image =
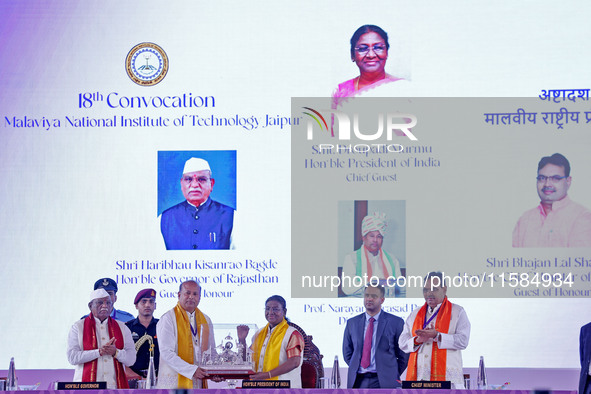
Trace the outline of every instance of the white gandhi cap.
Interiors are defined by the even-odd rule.
[[[207,170],[211,172],[211,170],[207,161],[203,159],[199,158],[190,158],[190,159],[186,161],[184,166],[183,173],[183,174],[187,173],[200,171]]]
[[[100,289],[95,290],[90,293],[90,300],[91,302],[96,299],[102,298],[109,297],[109,295],[107,291],[103,288],[98,288]]]

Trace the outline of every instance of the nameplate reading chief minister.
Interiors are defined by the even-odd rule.
[[[73,324],[68,337],[67,357],[70,364],[75,365],[75,372],[73,380],[77,382],[89,382],[106,381],[109,389],[125,389],[129,388],[125,373],[124,366],[129,366],[134,364],[136,357],[136,353],[131,333],[124,323],[109,317],[113,306],[111,298],[105,289],[100,288],[91,292],[89,306],[91,314]]]
[[[180,183],[181,189],[186,200],[164,211],[161,216],[161,230],[167,250],[213,249],[231,249],[234,214],[234,209],[228,206],[213,200],[209,197],[213,189],[215,182],[208,162],[200,158],[190,158],[185,163]]]

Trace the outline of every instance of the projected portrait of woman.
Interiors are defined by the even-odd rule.
[[[380,27],[373,25],[363,25],[356,30],[350,40],[350,48],[351,60],[357,65],[360,75],[354,78],[339,84],[333,95],[333,108],[336,108],[342,98],[351,97],[358,95],[368,90],[384,84],[403,79],[385,73],[385,68],[388,57],[389,43],[387,33]]]

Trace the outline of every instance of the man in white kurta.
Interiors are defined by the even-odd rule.
[[[122,349],[117,349],[114,344],[114,338],[110,338],[108,324],[112,306],[110,295],[101,287],[91,293],[89,307],[95,321],[97,348],[90,350],[84,350],[84,323],[86,318],[79,320],[72,326],[68,338],[67,356],[69,363],[76,366],[73,381],[82,381],[84,364],[97,359],[96,381],[106,381],[108,389],[118,389],[117,385],[114,358],[125,366],[133,365],[136,358],[135,346],[130,331],[123,322],[113,319],[111,320],[119,326],[123,337],[124,344]]]
[[[400,263],[396,257],[382,248],[385,231],[387,227],[385,214],[375,213],[365,217],[362,221],[362,234],[363,244],[360,249],[346,256],[343,263],[343,269],[342,274],[344,278],[365,277],[368,282],[373,275],[374,276],[384,281],[390,277],[395,278],[401,276]],[[362,297],[367,283],[361,283],[360,286],[354,286],[353,280],[343,280],[342,290],[349,296],[357,296]]]
[[[199,358],[202,353],[200,336],[196,316],[200,313],[197,307],[200,301],[201,287],[193,280],[182,283],[178,294],[180,306],[186,314],[190,322],[193,348],[193,362],[189,363],[179,356],[178,341],[178,330],[175,309],[166,312],[160,319],[157,325],[157,335],[160,351],[160,358],[157,388],[167,389],[178,388],[179,374],[186,378],[191,379],[193,383],[193,388],[203,388],[203,379],[208,376],[199,366]],[[215,341],[211,319],[203,314],[209,328],[208,349],[214,352]]]
[[[426,303],[422,308],[415,309],[406,320],[404,329],[399,339],[399,345],[403,352],[411,353],[407,369],[402,376],[402,380],[409,380],[406,376],[410,376],[412,353],[416,353],[416,377],[410,380],[447,380],[452,382],[452,388],[464,389],[463,374],[463,368],[461,351],[467,347],[469,340],[471,326],[465,311],[461,306],[448,302],[446,295],[447,288],[443,285],[441,272],[433,272],[428,274],[423,291]],[[445,377],[432,379],[432,365],[435,343],[437,348],[447,350],[446,361]],[[451,308],[451,316],[449,320],[449,327],[446,332],[437,331],[438,321],[444,315],[439,313],[444,303],[448,303]],[[413,327],[418,327],[413,334]]]

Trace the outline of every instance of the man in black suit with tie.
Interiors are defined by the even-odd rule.
[[[581,369],[579,387],[579,394],[591,394],[591,370],[590,366],[591,362],[591,322],[581,328],[580,335],[580,355]]]
[[[381,307],[385,299],[385,291],[383,286],[369,286],[364,289],[364,304],[366,312],[348,320],[344,333],[343,346],[343,356],[345,361],[349,366],[347,388],[393,388],[400,387],[400,375],[406,368],[408,355],[399,349],[398,340],[404,326],[404,322],[401,318],[381,310]]]

